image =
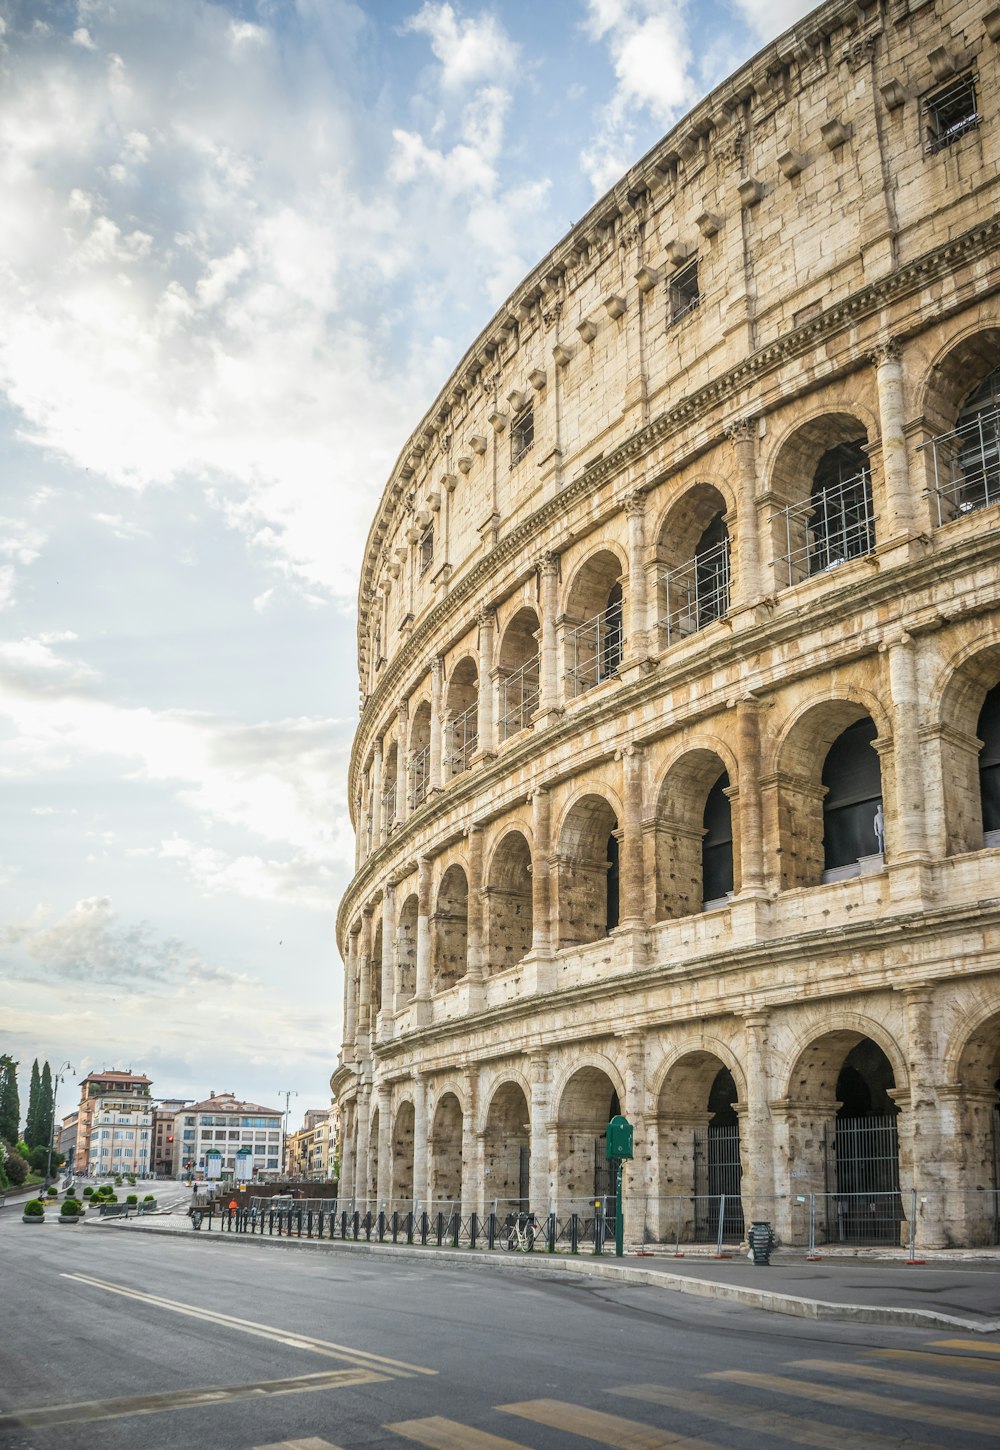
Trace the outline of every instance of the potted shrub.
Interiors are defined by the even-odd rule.
[[[138,1195],[131,1193],[126,1196],[125,1203],[129,1206],[135,1206],[138,1202]]]
[[[88,1185],[83,1190],[83,1195],[84,1199],[91,1199],[94,1195],[94,1191],[93,1187]]]
[[[22,1215],[22,1221],[26,1223],[40,1223],[44,1221],[45,1207],[44,1203],[39,1199],[35,1198],[26,1202],[23,1206]]]
[[[50,1185],[46,1190],[46,1196],[51,1199],[57,1197],[58,1191],[54,1185]]]
[[[82,1204],[77,1200],[73,1198],[66,1198],[61,1206],[59,1218],[59,1223],[77,1223],[82,1216]]]

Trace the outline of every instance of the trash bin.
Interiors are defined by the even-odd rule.
[[[751,1259],[755,1266],[764,1265],[769,1265],[771,1250],[775,1241],[775,1237],[771,1224],[767,1221],[754,1221],[751,1225],[748,1235],[748,1240]]]

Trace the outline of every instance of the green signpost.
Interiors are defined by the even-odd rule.
[[[606,1134],[606,1157],[608,1161],[617,1160],[616,1185],[615,1252],[618,1257],[623,1257],[623,1213],[622,1200],[623,1162],[633,1158],[633,1127],[623,1115],[615,1115],[607,1125]]]

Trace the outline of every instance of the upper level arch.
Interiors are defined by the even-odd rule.
[[[694,483],[666,509],[655,538],[657,619],[660,648],[666,648],[722,617],[730,607],[731,542],[728,521],[732,508],[732,499],[713,483]]]
[[[613,676],[621,664],[624,644],[623,582],[627,575],[627,564],[614,547],[603,547],[590,555],[574,570],[564,589],[563,634],[564,675],[567,697],[572,697]]]

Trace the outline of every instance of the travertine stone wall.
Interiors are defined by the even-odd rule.
[[[983,403],[961,475],[949,439],[969,398],[1000,366],[998,12],[985,3],[830,0],[705,99],[536,266],[471,346],[412,435],[385,488],[363,558],[358,614],[361,715],[349,771],[359,855],[337,924],[346,973],[344,1045],[332,1085],[344,1108],[343,1191],[362,1200],[459,1200],[466,1211],[525,1199],[564,1215],[605,1190],[598,1141],[613,1110],[636,1125],[625,1231],[633,1238],[703,1238],[720,1193],[742,1193],[743,1215],[771,1217],[786,1240],[805,1241],[801,1202],[819,1193],[828,1239],[856,1240],[855,1192],[885,1207],[881,1241],[899,1237],[913,1187],[922,1195],[922,1242],[985,1242],[1000,1158],[1000,840],[984,822],[980,712],[1000,678],[1000,471],[995,404]],[[856,847],[837,856],[834,805],[855,802]],[[706,903],[709,850],[729,862],[733,890]],[[872,737],[846,775],[832,765],[858,721]]]

